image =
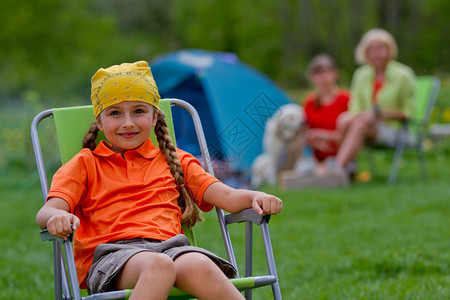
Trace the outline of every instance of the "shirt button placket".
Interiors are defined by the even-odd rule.
[[[135,182],[138,180],[139,180],[139,170],[138,166],[137,157],[135,154],[136,153],[129,153],[131,154],[127,160],[127,165],[129,173],[129,177],[130,181]]]

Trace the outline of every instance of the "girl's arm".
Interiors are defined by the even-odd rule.
[[[259,215],[276,214],[281,213],[282,205],[282,201],[277,197],[262,192],[256,191],[232,188],[220,182],[216,182],[209,186],[205,192],[203,198],[203,200],[211,204],[231,213],[234,213],[250,207],[254,209]]]
[[[36,217],[36,221],[38,225],[42,228],[47,228],[50,234],[63,239],[66,240],[68,236],[72,233],[79,227],[80,223],[79,218],[69,212],[70,208],[69,204],[64,200],[60,198],[50,198],[45,204],[39,211]]]

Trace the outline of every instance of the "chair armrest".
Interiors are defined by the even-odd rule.
[[[43,242],[48,241],[52,241],[56,240],[57,241],[61,244],[65,242],[66,241],[58,237],[56,237],[50,234],[47,229],[44,229],[40,231],[39,234]],[[71,234],[68,238],[68,239],[71,243],[73,239],[73,234]]]
[[[250,221],[256,225],[261,225],[264,221],[268,223],[270,219],[270,215],[266,215],[262,216],[257,213],[256,211],[251,208],[248,208],[236,213],[232,213],[228,214],[225,215],[225,220],[226,224],[241,223],[241,222]]]

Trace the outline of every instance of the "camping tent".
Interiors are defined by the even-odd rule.
[[[287,96],[265,76],[239,61],[236,55],[232,53],[214,52],[202,50],[182,50],[164,55],[155,59],[151,64],[153,74],[162,98],[179,98],[185,100],[195,107],[199,113],[205,133],[209,151],[212,157],[226,160],[233,171],[244,171],[248,170],[255,157],[262,152],[262,139],[266,120],[281,106],[290,102]],[[173,117],[178,121],[175,129],[177,135],[177,143],[179,147],[195,155],[201,154],[195,141],[196,137],[192,123],[187,118],[187,113],[178,108],[174,108]]]

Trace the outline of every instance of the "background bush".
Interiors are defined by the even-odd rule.
[[[152,61],[158,55],[174,50],[186,48],[201,48],[211,50],[235,52],[243,61],[260,70],[287,89],[306,87],[304,72],[307,62],[315,55],[321,52],[328,52],[335,57],[342,70],[342,83],[347,86],[355,67],[353,51],[362,34],[372,27],[383,27],[393,34],[399,45],[399,60],[413,67],[417,74],[445,73],[449,71],[450,63],[446,50],[450,48],[450,41],[445,38],[450,28],[447,13],[450,9],[450,2],[443,0],[428,1],[422,0],[395,1],[321,0],[302,1],[294,0],[277,1],[263,0],[257,2],[246,0],[234,2],[219,0],[214,2],[214,9],[208,0],[187,1],[179,0],[133,0],[124,2],[120,0],[83,0],[77,1],[43,0],[39,1],[1,1],[0,6],[0,16],[4,24],[0,29],[0,56],[0,97],[5,98],[21,99],[25,91],[32,90],[44,94],[46,100],[54,96],[61,104],[79,96],[88,101],[90,76],[100,67],[140,59]]]

